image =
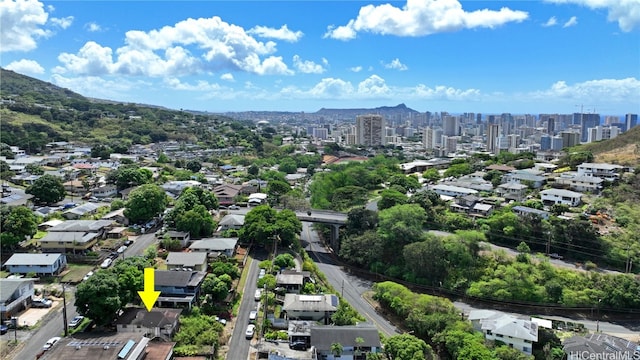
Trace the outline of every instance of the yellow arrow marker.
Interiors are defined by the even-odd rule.
[[[138,291],[138,293],[148,311],[151,311],[154,305],[160,294],[160,291],[155,291],[154,282],[155,268],[144,268],[144,291]]]

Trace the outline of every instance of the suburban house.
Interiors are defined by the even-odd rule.
[[[235,199],[240,193],[243,187],[242,185],[226,184],[221,184],[223,185],[216,186],[213,191],[220,204],[225,206],[230,205],[235,203]]]
[[[218,232],[232,229],[237,230],[241,229],[244,224],[244,220],[245,216],[236,214],[227,214],[220,220],[218,229],[217,230]]]
[[[203,252],[170,252],[166,258],[166,262],[167,270],[175,270],[190,269],[196,271],[206,272],[208,267],[207,258],[207,254]]]
[[[540,217],[542,219],[548,219],[550,215],[550,213],[546,211],[528,207],[524,206],[515,206],[511,209],[516,215],[523,216],[532,215]]]
[[[26,308],[28,303],[34,294],[34,279],[18,279],[0,278],[0,320],[4,321],[10,319],[22,310]]]
[[[613,181],[619,179],[621,171],[625,168],[619,165],[614,164],[602,163],[584,163],[577,166],[578,175],[585,176],[592,176],[599,177],[605,180],[609,181]]]
[[[116,222],[123,225],[128,225],[129,223],[128,217],[124,216],[124,212],[125,208],[120,208],[122,209],[115,210],[108,213],[103,216],[102,216],[101,220],[107,220]]]
[[[533,343],[538,342],[538,326],[534,321],[516,318],[510,315],[496,311],[488,310],[472,310],[469,314],[468,318],[475,330],[484,333],[486,340],[499,341],[528,355],[532,354]]]
[[[337,296],[333,294],[299,295],[301,294],[286,294],[284,300],[282,311],[286,313],[286,317],[290,320],[293,319],[319,321],[329,324],[331,317],[337,310],[339,304],[339,300]]]
[[[41,249],[43,253],[75,253],[90,250],[95,245],[101,237],[98,233],[88,232],[52,232],[50,231],[42,238],[39,241],[41,245]]]
[[[207,254],[211,258],[216,258],[222,254],[228,257],[233,257],[237,246],[238,238],[204,238],[206,239],[197,240],[192,243],[188,248],[193,252],[202,252]]]
[[[576,335],[565,340],[563,344],[563,350],[567,356],[567,360],[607,359],[640,359],[640,347],[637,343],[610,335],[599,333],[593,333],[583,336]]]
[[[40,358],[41,360],[60,359],[72,360],[91,359],[111,359],[126,360],[149,359],[171,359],[173,354],[173,345],[169,348],[164,348],[164,353],[159,353],[152,358],[150,355],[157,345],[176,344],[170,343],[156,342],[152,342],[150,338],[144,336],[140,333],[122,332],[102,333],[99,337],[92,333],[77,333],[69,337],[63,337]]]
[[[580,205],[582,194],[580,193],[567,190],[557,189],[548,189],[540,192],[541,199],[544,205],[564,204],[573,207]]]
[[[437,193],[439,195],[449,196],[454,197],[458,197],[470,195],[474,195],[479,192],[476,190],[450,185],[438,184],[430,187],[430,189]]]
[[[286,293],[290,293],[299,294],[304,286],[305,281],[305,275],[301,272],[293,271],[289,271],[285,270],[276,275],[276,287],[284,288]],[[307,274],[307,279],[309,276]]]
[[[38,226],[38,230],[45,231],[52,227],[60,224],[64,222],[64,220],[57,219],[53,219],[39,224]]]
[[[310,345],[315,347],[319,357],[329,360],[365,360],[367,353],[382,353],[382,346],[378,330],[373,324],[364,323],[352,326],[311,326]],[[340,356],[336,357],[331,350],[331,345],[335,343],[341,343],[343,350]]]
[[[255,206],[266,203],[267,199],[267,194],[263,193],[253,193],[249,195],[248,202],[249,205]]]
[[[183,190],[189,187],[194,187],[201,186],[200,182],[193,180],[186,180],[184,181],[170,181],[163,184],[162,188],[167,192],[177,196],[181,194]]]
[[[86,193],[87,191],[83,185],[82,181],[80,180],[69,180],[71,181],[64,182],[63,185],[66,191],[70,193],[78,195]]]
[[[3,264],[11,274],[25,274],[34,273],[37,275],[49,276],[58,275],[67,265],[67,260],[65,254],[55,253],[40,254],[26,253],[15,253]]]
[[[564,173],[560,176],[555,178],[555,183],[566,185],[570,189],[575,191],[584,192],[598,193],[602,188],[603,179],[599,177],[573,174],[573,176]]]
[[[155,270],[155,290],[161,292],[157,301],[158,307],[167,307],[176,308],[181,307],[190,309],[197,304],[201,286],[207,273],[197,271]]]
[[[172,338],[179,328],[179,317],[183,309],[161,308],[153,308],[150,312],[143,308],[130,307],[125,309],[123,313],[116,321],[117,332],[122,333],[141,333],[147,337],[153,338],[159,336],[165,338],[165,340]]]
[[[97,198],[104,198],[113,197],[117,194],[117,190],[116,186],[112,185],[106,185],[96,188],[94,188],[90,190],[92,195],[93,196]]]
[[[50,228],[48,232],[90,232],[99,234],[99,237],[104,237],[104,235],[112,225],[112,221],[108,220],[69,220]]]
[[[190,233],[188,232],[173,231],[169,231],[162,237],[164,238],[168,238],[172,240],[178,240],[183,248],[188,246],[190,239]]]
[[[506,174],[502,178],[503,183],[516,183],[528,185],[532,188],[536,189],[542,187],[546,180],[546,176],[541,176],[542,172],[533,170],[515,170],[511,172]]]
[[[528,187],[527,185],[515,182],[504,183],[499,185],[496,189],[496,193],[500,196],[506,199],[520,201],[525,198]]]
[[[88,202],[73,208],[67,210],[63,212],[62,216],[69,220],[79,220],[82,216],[95,214],[96,212],[101,206],[95,203]]]

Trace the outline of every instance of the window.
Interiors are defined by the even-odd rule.
[[[487,330],[487,335],[492,335],[492,331],[491,330]]]

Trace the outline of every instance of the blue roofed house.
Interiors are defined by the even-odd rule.
[[[19,312],[27,307],[28,302],[34,294],[34,279],[16,279],[0,278],[0,320],[7,320],[14,316]]]
[[[11,274],[25,274],[34,273],[38,275],[48,276],[57,275],[67,266],[67,260],[65,254],[55,253],[38,254],[28,253],[15,253],[3,264]]]

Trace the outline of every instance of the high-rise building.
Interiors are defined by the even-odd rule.
[[[587,142],[588,138],[588,129],[600,125],[600,115],[593,113],[573,113],[573,125],[580,125],[580,142]]]
[[[433,129],[430,127],[426,127],[423,131],[423,144],[425,148],[425,149],[429,150],[434,148],[433,133]]]
[[[446,154],[448,154],[455,153],[457,149],[457,137],[443,135],[441,138],[442,146],[441,146],[445,153]]]
[[[606,126],[608,127],[600,126],[596,126],[588,129],[588,143],[592,142],[611,139],[617,137],[620,132],[619,128],[615,126]]]
[[[373,146],[380,146],[385,144],[385,120],[382,115],[374,114],[369,114],[365,115],[360,115],[356,117],[356,135],[358,145]]]
[[[638,116],[637,114],[633,114],[629,113],[625,115],[625,131],[629,131],[629,130],[637,125],[637,120]]]
[[[455,136],[459,135],[458,126],[458,117],[454,116],[447,115],[443,117],[443,134],[446,136]]]
[[[327,129],[324,127],[318,128],[318,127],[313,129],[313,134],[312,134],[314,138],[323,140],[327,140],[328,136],[328,129]]]
[[[544,134],[546,135],[542,135],[540,139],[540,150],[544,150],[543,151],[552,149],[551,148],[551,136]]]
[[[496,153],[497,145],[497,141],[499,134],[499,125],[497,124],[490,124],[487,128],[487,132],[486,145],[487,151],[491,153]]]
[[[563,142],[562,148],[571,147],[581,144],[580,143],[581,134],[576,132],[567,131],[563,131],[558,135],[562,138]]]
[[[551,138],[551,150],[554,151],[560,151],[563,149],[564,145],[564,140],[562,136],[558,135]]]
[[[551,117],[547,119],[547,134],[550,134],[548,135],[553,136],[555,133],[555,119]]]

